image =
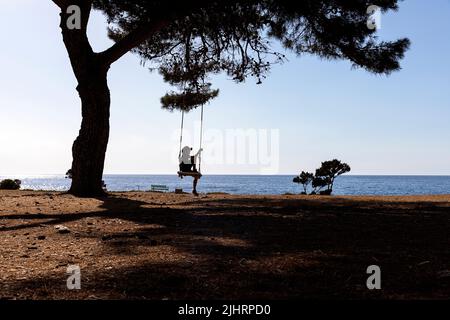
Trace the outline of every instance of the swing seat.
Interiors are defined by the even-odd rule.
[[[186,172],[178,171],[177,173],[180,178],[182,178],[186,176],[188,176],[200,179],[202,176],[203,175],[199,172]]]

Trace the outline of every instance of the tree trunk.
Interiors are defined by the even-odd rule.
[[[102,180],[106,150],[109,138],[110,94],[107,82],[107,75],[110,65],[100,54],[94,53],[87,37],[87,27],[92,7],[92,0],[78,0],[73,3],[81,8],[81,29],[69,28],[67,22],[70,17],[68,10],[69,2],[53,0],[61,9],[61,15],[60,27],[62,31],[63,40],[66,47],[75,76],[78,82],[77,90],[81,99],[82,111],[82,122],[79,134],[73,145],[72,152],[73,156],[72,169],[72,184],[69,192],[77,196],[86,197],[92,197],[104,195]]]
[[[97,196],[104,195],[102,180],[106,150],[109,138],[110,98],[110,94],[107,82],[107,70],[103,70],[95,68],[91,68],[79,82],[77,89],[82,103],[82,122],[79,134],[73,145],[72,182],[70,193],[80,197],[91,196]]]
[[[73,156],[72,169],[71,167],[72,184],[69,192],[77,196],[83,197],[104,195],[102,180],[106,150],[109,138],[110,96],[107,81],[107,74],[110,67],[115,61],[169,23],[166,19],[156,20],[150,24],[145,24],[102,53],[94,53],[87,36],[87,28],[93,1],[89,0],[75,0],[71,1],[59,0],[52,0],[61,9],[60,16],[60,26],[63,38],[78,85],[77,90],[81,99],[82,107],[82,123],[78,138],[74,142],[72,150]],[[68,8],[72,4],[78,6],[81,11],[79,28],[68,27],[67,21],[73,15]]]

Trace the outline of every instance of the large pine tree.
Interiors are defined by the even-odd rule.
[[[361,0],[283,0],[247,1],[231,0],[227,1],[199,0],[172,1],[120,0],[52,0],[61,10],[61,23],[62,35],[78,84],[77,88],[82,104],[82,122],[80,132],[73,146],[72,180],[71,193],[78,196],[97,196],[103,193],[101,184],[109,135],[110,97],[107,80],[108,71],[112,64],[128,52],[135,52],[152,68],[160,71],[166,81],[178,88],[160,99],[164,108],[189,110],[217,96],[218,91],[212,89],[207,80],[210,74],[225,72],[239,83],[251,75],[261,82],[272,65],[283,60],[284,55],[271,49],[271,44],[276,41],[281,42],[284,48],[298,54],[309,53],[328,59],[345,59],[373,73],[387,74],[400,69],[399,62],[409,45],[408,38],[386,43],[377,41],[374,30],[367,27],[367,9],[373,2]],[[116,43],[103,52],[94,52],[87,37],[87,28],[91,10],[101,10],[106,16],[109,23],[108,33]],[[377,5],[384,11],[397,9],[397,0],[379,0]],[[79,8],[81,21],[79,28],[73,28],[66,22],[74,20],[73,4]]]

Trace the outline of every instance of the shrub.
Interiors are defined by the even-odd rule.
[[[21,182],[22,181],[18,180],[7,179],[0,182],[0,190],[19,190],[21,186]]]

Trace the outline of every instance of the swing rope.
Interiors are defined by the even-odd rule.
[[[181,126],[180,133],[180,143],[179,156],[181,156],[182,150],[183,131],[184,127],[184,111],[183,109],[182,114]]]
[[[202,103],[201,110],[201,119],[200,136],[200,150],[202,149],[203,133],[203,117],[204,113],[203,110],[204,105]],[[202,157],[200,152],[199,157],[199,172],[201,172],[201,163]]]

